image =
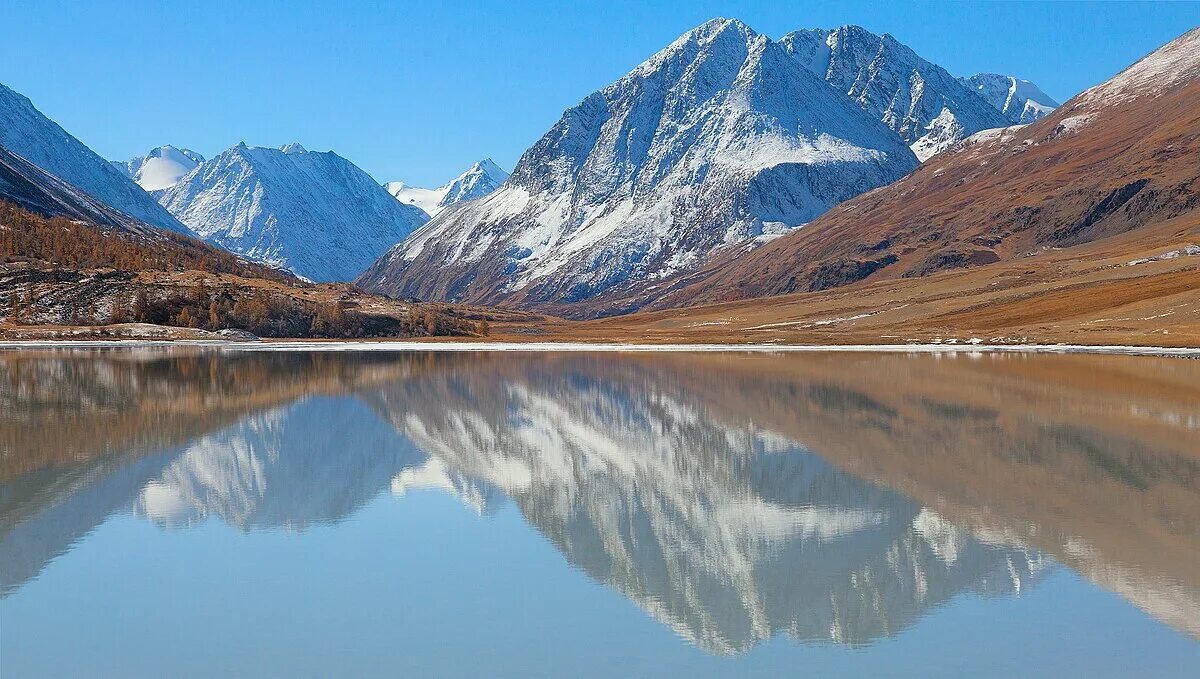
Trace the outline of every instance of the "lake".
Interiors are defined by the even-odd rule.
[[[781,674],[923,676],[1193,676],[1200,665],[1200,360],[1103,355],[909,354],[267,352],[185,348],[0,350],[0,673],[5,678],[63,676],[776,676]]]

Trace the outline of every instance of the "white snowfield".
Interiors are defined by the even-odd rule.
[[[241,143],[193,169],[158,196],[164,206],[207,241],[256,261],[287,269],[307,279],[320,282],[352,280],[385,251],[428,219],[419,208],[399,203],[361,169],[333,152],[309,152],[298,144],[289,144],[280,149],[251,147]]]
[[[114,165],[132,179],[146,191],[156,191],[168,188],[176,183],[185,175],[205,160],[201,155],[188,149],[181,149],[167,144],[154,149],[145,155],[136,157],[126,161],[113,161]]]
[[[401,181],[388,182],[383,187],[400,202],[418,207],[431,216],[435,216],[444,209],[453,204],[486,196],[492,192],[507,180],[510,174],[489,158],[480,161],[454,179],[435,189],[410,186]]]

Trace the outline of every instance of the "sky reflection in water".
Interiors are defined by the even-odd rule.
[[[0,353],[0,664],[6,676],[170,674],[534,674],[872,672],[895,674],[1137,672],[1186,675],[1200,654],[1200,361],[1095,356],[663,355],[220,354],[192,351]]]

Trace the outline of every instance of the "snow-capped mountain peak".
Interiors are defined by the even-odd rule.
[[[155,191],[168,188],[205,160],[200,154],[185,148],[178,148],[168,144],[154,149],[145,155],[133,158],[127,161],[113,161],[114,165],[132,179],[146,191]]]
[[[659,70],[672,61],[687,61],[690,55],[694,55],[723,41],[727,41],[730,46],[743,46],[766,38],[756,33],[740,20],[725,18],[714,18],[683,34],[667,46],[637,66],[626,78],[648,75]]]
[[[1044,117],[1060,105],[1030,81],[993,73],[980,73],[960,81],[998,110],[1014,125],[1027,124]]]
[[[797,31],[784,36],[780,42],[793,59],[841,92],[904,139],[922,161],[977,131],[1009,125],[1007,119],[944,69],[922,57],[889,34],[877,35],[859,26],[847,25],[833,30],[819,29]]]
[[[489,157],[476,163],[467,171],[448,184],[446,194],[441,203],[442,207],[479,197],[489,193],[507,180],[509,173],[501,168]]]
[[[428,219],[419,209],[398,203],[361,169],[333,152],[309,152],[297,143],[280,148],[252,147],[240,143],[185,175],[180,181],[159,194],[161,203],[208,241],[257,261],[286,268],[313,281],[348,281],[363,271],[373,260]]]
[[[609,86],[584,98],[523,155],[509,179],[490,196],[446,209],[359,279],[373,288],[425,297],[494,302],[520,296],[535,304],[569,304],[628,290],[702,265],[714,250],[760,241],[806,223],[836,203],[902,176],[917,164],[912,153],[895,133],[791,59],[780,45],[735,20],[718,19],[689,31]]]
[[[41,169],[91,197],[143,223],[191,235],[189,231],[121,170],[97,154],[39,111],[28,98],[0,84],[0,145]]]
[[[510,174],[489,158],[480,161],[451,181],[435,189],[429,189],[407,185],[401,181],[388,182],[384,188],[398,200],[405,204],[416,205],[432,217],[447,207],[456,203],[482,197],[489,194],[505,182]]]

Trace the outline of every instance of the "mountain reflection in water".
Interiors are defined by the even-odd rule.
[[[380,493],[404,494],[415,488],[441,488],[483,515],[510,501],[576,568],[617,591],[709,653],[736,653],[781,633],[801,641],[863,645],[915,625],[923,613],[959,594],[1016,595],[1037,583],[1058,562],[1180,630],[1200,637],[1200,362],[1148,358],[1061,356],[752,355],[207,353],[199,351],[116,350],[100,352],[9,352],[0,356],[0,591],[12,594],[113,513],[130,511],[166,528],[185,528],[214,517],[241,530],[302,530],[347,519]]]

